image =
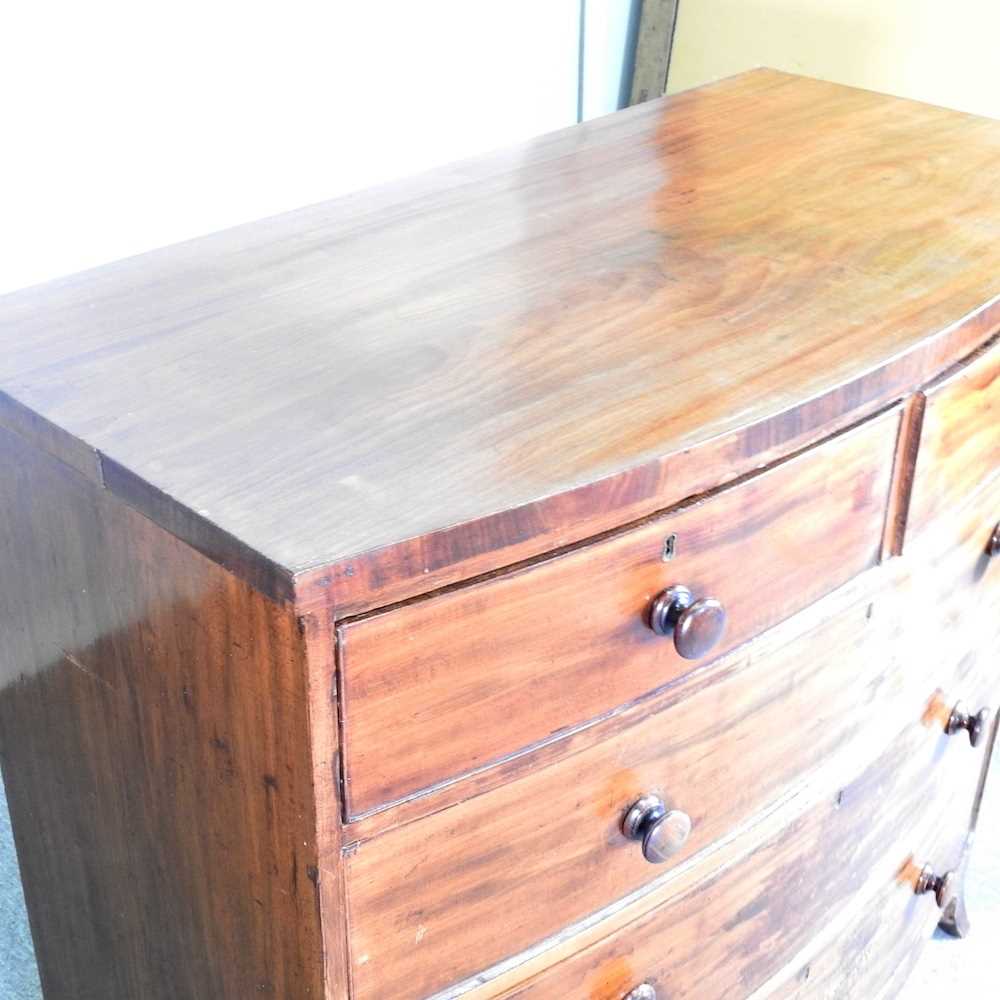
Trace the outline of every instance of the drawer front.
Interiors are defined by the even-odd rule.
[[[1000,346],[994,346],[957,373],[936,387],[928,391],[915,473],[907,532],[907,540],[920,534],[948,516],[984,483],[1000,472]]]
[[[913,893],[908,883],[895,880],[878,887],[878,891],[858,898],[831,915],[815,939],[753,995],[753,1000],[882,1000],[907,995],[901,992],[940,920],[941,911]],[[955,835],[953,831],[935,839],[935,846],[926,853],[936,864],[955,869],[961,863]]]
[[[895,410],[753,478],[685,508],[530,567],[340,626],[338,630],[345,755],[345,798],[349,817],[355,818],[577,727],[664,685],[800,610],[878,560],[900,416]],[[679,656],[680,638],[656,634],[649,626],[649,609],[657,594],[674,585],[685,585],[697,599],[715,598],[724,606],[729,620],[720,643],[699,661]],[[700,637],[694,614],[687,638]]]
[[[928,862],[939,872],[955,866],[961,858],[969,815],[977,787],[978,769],[957,744],[942,748],[911,730],[851,784],[833,790],[789,825],[738,860],[719,869],[690,890],[620,926],[606,938],[573,954],[573,942],[565,943],[570,957],[525,983],[506,990],[473,991],[474,996],[499,996],[529,1000],[623,1000],[638,984],[649,984],[663,1000],[740,1000],[763,988],[814,941],[823,941],[842,910],[875,893],[888,903],[882,917],[902,913],[904,920],[895,930],[902,937],[907,915],[930,913],[929,923],[939,914],[933,895],[913,896],[918,868]],[[869,972],[850,966],[824,973],[821,961],[815,986],[798,991],[803,997],[828,997],[829,980],[842,976],[851,983],[850,997],[875,997],[879,978],[894,971],[877,962]],[[857,954],[845,959],[857,963]]]
[[[704,674],[615,719],[618,728],[599,743],[459,805],[357,845],[345,859],[356,996],[424,997],[526,948],[649,883],[732,832],[845,747],[870,760],[902,730],[917,731],[919,744],[967,743],[960,733],[950,741],[942,735],[953,704],[961,699],[978,706],[984,695],[987,655],[940,651],[961,638],[967,626],[960,612],[942,609],[940,647],[909,633],[913,593],[908,584],[869,593],[858,582],[716,664]],[[645,861],[640,845],[622,835],[622,819],[633,802],[650,793],[689,816],[693,827],[686,843],[663,867]],[[972,772],[982,763],[981,750],[965,746],[961,757]]]

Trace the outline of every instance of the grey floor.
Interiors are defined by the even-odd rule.
[[[997,773],[1000,768],[1000,760],[994,759],[980,817],[976,843],[966,881],[968,907],[973,929],[968,939],[956,940],[938,933],[932,946],[926,951],[906,993],[907,1000],[965,996],[974,997],[996,995],[988,984],[993,981],[997,962],[996,950],[1000,943],[1000,780]]]
[[[919,968],[907,987],[906,1000],[939,1000],[943,996],[980,996],[983,984],[991,982],[996,963],[995,950],[1000,942],[1000,796],[995,775],[993,785],[987,791],[976,847],[967,883],[973,927],[971,936],[961,942],[939,935],[927,950]],[[26,917],[5,799],[0,785],[0,1000],[41,1000],[41,994]]]
[[[24,905],[6,800],[0,781],[0,999],[5,1000],[39,1000],[42,997]]]

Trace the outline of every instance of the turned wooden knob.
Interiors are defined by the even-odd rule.
[[[629,992],[622,1000],[657,1000],[657,994],[655,988],[649,984],[641,984]]]
[[[984,707],[974,714],[967,713],[960,701],[953,708],[946,727],[946,733],[951,736],[963,730],[967,731],[969,740],[972,747],[976,747],[980,744],[988,726],[991,712],[989,708]]]
[[[994,529],[987,545],[986,552],[991,559],[1000,556],[1000,521]]]
[[[672,636],[678,654],[687,659],[700,659],[718,644],[725,630],[727,618],[726,612],[721,602],[711,597],[695,600],[688,587],[677,585],[665,590],[655,598],[650,610],[649,625],[657,635]]]
[[[915,887],[916,894],[934,893],[937,904],[943,911],[956,898],[958,887],[958,876],[956,872],[950,871],[938,876],[930,865],[923,865]]]
[[[634,803],[627,812],[622,825],[623,833],[628,839],[641,842],[644,859],[653,864],[662,863],[681,849],[688,840],[692,826],[691,817],[679,810],[669,810],[658,796],[647,794]]]

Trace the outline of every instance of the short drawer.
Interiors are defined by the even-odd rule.
[[[990,479],[1000,474],[1000,346],[994,346],[940,384],[928,390],[914,478],[907,530],[907,542],[946,520]]]
[[[720,869],[632,921],[623,913],[608,920],[618,925],[609,936],[575,950],[572,940],[563,944],[569,957],[521,985],[471,995],[544,1000],[560,997],[593,1000],[622,1000],[643,983],[658,1000],[741,1000],[751,996],[815,941],[825,939],[826,952],[837,949],[828,932],[843,910],[874,894],[883,902],[882,917],[897,916],[896,936],[905,936],[907,918],[914,913],[924,926],[940,913],[933,895],[914,895],[917,873],[925,863],[941,874],[960,863],[968,819],[978,783],[978,770],[953,746],[943,755],[934,744],[909,731],[852,783],[835,789],[783,829],[734,861],[730,856]],[[847,966],[826,973],[828,979],[848,983],[844,997],[874,997],[893,970],[879,961],[866,968],[862,954],[845,955]],[[804,994],[813,997],[840,995],[818,983]],[[802,974],[811,975],[806,961]]]
[[[963,733],[943,736],[951,706],[961,700],[980,707],[990,650],[979,657],[952,651],[950,661],[909,638],[910,590],[892,585],[872,595],[858,582],[727,657],[699,676],[606,722],[601,741],[485,794],[352,847],[345,859],[356,995],[361,1000],[388,995],[402,999],[426,996],[525,949],[657,879],[732,834],[828,760],[848,748],[862,760],[876,756],[901,731],[909,731],[918,747],[955,745],[965,768],[978,774],[983,747],[971,748]],[[690,818],[691,832],[685,844],[662,866],[645,860],[642,845],[624,837],[621,824],[631,805],[649,794]],[[961,618],[951,622],[961,636]]]
[[[338,627],[347,817],[356,818],[569,731],[661,687],[795,613],[878,561],[899,422],[894,410],[771,469],[675,511],[533,565]],[[650,610],[657,595],[675,585],[685,586],[699,603],[673,638],[650,629]],[[710,630],[699,627],[713,617],[709,597],[724,607],[728,620],[720,642],[699,660],[687,659]]]

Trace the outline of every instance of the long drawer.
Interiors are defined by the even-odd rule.
[[[458,775],[474,771],[609,712],[672,681],[788,617],[878,561],[900,414],[894,410],[772,469],[682,509],[529,567],[343,625],[338,630],[347,818],[356,818]],[[652,630],[650,612],[657,595],[677,584],[689,589],[694,604],[670,635]],[[725,614],[726,625],[713,649],[710,643]]]
[[[913,598],[924,587],[894,566],[874,571],[887,580],[874,593],[860,580],[724,659],[700,676],[611,720],[598,743],[485,794],[352,847],[345,859],[356,997],[422,998],[524,949],[652,882],[729,836],[828,759],[848,746],[865,761],[901,731],[916,732],[916,744],[944,748],[943,731],[955,702],[978,705],[991,687],[987,647],[977,656],[961,645],[967,622],[942,602],[939,644],[911,631]],[[622,819],[633,803],[650,793],[691,818],[690,838],[662,867],[646,862],[640,845],[623,836]],[[977,771],[983,757],[958,735],[958,755],[971,773]],[[964,574],[967,559],[949,569]]]
[[[711,875],[633,920],[624,922],[609,936],[575,953],[568,942],[569,957],[523,984],[501,992],[472,991],[474,996],[496,995],[521,1000],[621,1000],[643,983],[665,1000],[740,1000],[763,986],[814,939],[821,937],[833,914],[874,891],[891,898],[885,915],[922,909],[936,915],[934,896],[913,897],[918,872],[926,862],[941,873],[959,863],[979,776],[978,763],[958,744],[944,748],[913,729],[901,737],[855,781],[830,792],[788,826],[738,859],[717,867]],[[875,984],[858,977],[852,997],[873,997]],[[806,995],[824,995],[820,985]]]

